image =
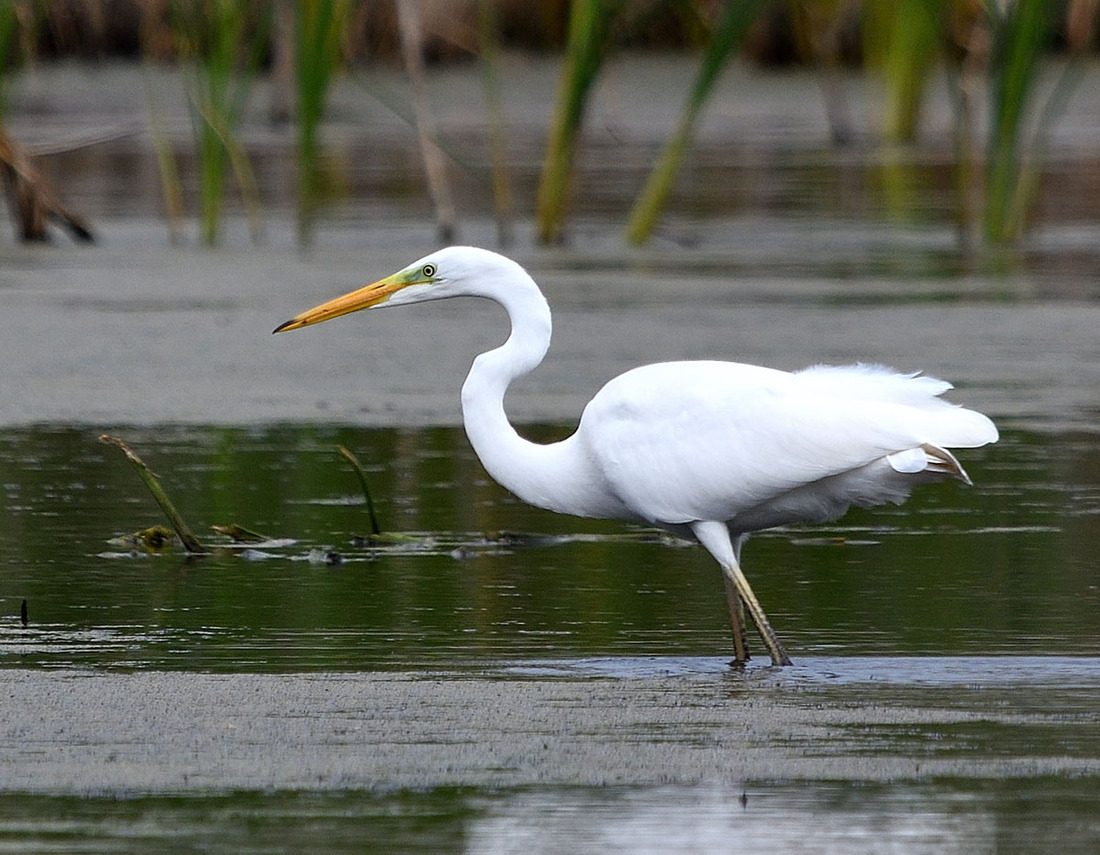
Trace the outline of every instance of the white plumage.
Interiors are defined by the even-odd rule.
[[[513,328],[505,344],[476,358],[462,389],[463,416],[469,440],[490,475],[520,498],[536,506],[574,515],[639,521],[698,539],[722,565],[738,662],[748,658],[741,604],[747,606],[775,664],[790,662],[741,571],[738,556],[745,534],[778,525],[835,519],[853,505],[864,507],[904,500],[915,485],[948,478],[970,480],[948,448],[978,447],[998,440],[997,428],[984,415],[944,401],[940,396],[952,387],[944,381],[869,365],[812,367],[795,373],[737,363],[702,361],[660,363],[631,370],[608,382],[585,407],[575,434],[560,442],[541,446],[521,438],[507,420],[502,401],[509,383],[540,364],[551,342],[551,315],[544,297],[530,276],[515,262],[481,248],[451,247],[428,255],[398,273],[299,315],[276,330],[294,329],[364,308],[391,306],[464,295],[491,298],[505,307]]]

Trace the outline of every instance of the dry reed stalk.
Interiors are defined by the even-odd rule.
[[[456,233],[456,214],[442,153],[436,142],[437,130],[428,95],[427,77],[423,57],[423,37],[420,24],[421,10],[419,0],[397,0],[397,10],[403,58],[410,81],[416,128],[430,192],[436,211],[439,239],[446,244],[453,243]]]

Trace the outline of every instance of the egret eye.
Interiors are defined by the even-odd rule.
[[[433,278],[436,273],[436,265],[428,263],[423,266],[421,272],[423,276],[427,279]]]

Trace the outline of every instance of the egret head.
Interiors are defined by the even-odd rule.
[[[314,324],[356,311],[377,307],[402,305],[462,295],[487,295],[479,285],[488,286],[509,267],[519,269],[515,263],[493,252],[479,248],[455,246],[442,249],[423,257],[407,267],[381,280],[305,311],[276,328],[274,332],[290,330]]]

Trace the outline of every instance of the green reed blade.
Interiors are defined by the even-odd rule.
[[[619,13],[623,4],[618,0],[572,0],[566,53],[537,194],[536,213],[538,238],[543,243],[559,243],[563,238],[577,137],[582,124],[588,97],[609,50],[609,37],[613,20]]]
[[[943,17],[947,0],[898,0],[883,4],[889,9],[877,17],[884,31],[876,34],[867,33],[865,40],[880,39],[886,42],[880,49],[885,97],[883,117],[883,135],[888,142],[910,142],[916,135],[923,98],[931,71],[939,54],[939,46],[943,38]]]
[[[507,162],[507,151],[501,102],[501,91],[499,65],[499,17],[495,0],[478,0],[478,38],[481,54],[481,69],[488,114],[489,147],[494,207],[497,224],[498,243],[504,248],[512,242],[512,227],[513,207],[511,185]]]
[[[10,80],[10,66],[9,61],[12,55],[12,45],[18,30],[18,18],[15,5],[11,3],[2,3],[0,7],[0,122],[2,122],[6,110],[8,89]]]
[[[992,243],[1002,243],[1019,237],[1018,224],[1012,214],[1016,203],[1023,153],[1025,126],[1032,94],[1041,72],[1042,51],[1052,35],[1051,5],[1044,0],[1017,0],[1003,10],[992,4],[987,6],[993,22],[993,49],[991,57],[990,106],[990,128],[986,156],[986,193],[983,229],[986,240]]]
[[[312,216],[320,196],[320,154],[317,136],[320,123],[323,117],[333,76],[342,59],[342,38],[349,21],[353,5],[347,0],[300,0],[295,5],[294,30],[294,68],[295,72],[298,175],[298,237],[301,244],[309,244],[312,231]]]
[[[668,140],[631,212],[626,231],[627,240],[633,244],[641,244],[648,240],[671,192],[684,155],[693,138],[700,114],[731,52],[740,45],[748,29],[757,18],[767,0],[731,0],[726,5],[700,63],[692,88],[676,129]]]
[[[241,165],[247,160],[235,138],[250,94],[252,79],[266,48],[271,16],[270,3],[251,3],[244,0],[180,0],[171,6],[170,23],[176,35],[181,58],[187,69],[186,86],[199,162],[201,226],[202,241],[210,246],[217,242],[227,167],[232,168],[241,190],[254,238],[258,235],[256,216],[259,205],[251,170]]]

